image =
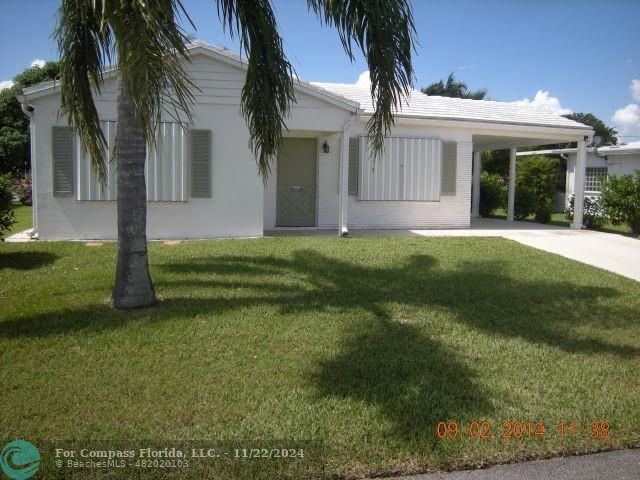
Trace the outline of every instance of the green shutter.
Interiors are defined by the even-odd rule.
[[[359,137],[349,138],[349,160],[348,183],[348,195],[358,196],[358,180],[359,154]]]
[[[191,197],[202,198],[211,198],[211,130],[191,130]]]
[[[441,196],[455,196],[456,192],[457,150],[457,142],[442,142],[442,175]]]
[[[53,196],[72,196],[74,185],[73,144],[73,135],[70,128],[54,126],[52,129],[52,150],[53,172]]]

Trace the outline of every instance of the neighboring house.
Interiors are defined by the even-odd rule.
[[[366,138],[362,136],[373,109],[369,85],[314,84],[296,80],[296,103],[292,107],[282,148],[265,185],[259,176],[249,147],[249,132],[239,109],[247,62],[229,51],[197,41],[188,48],[192,62],[185,67],[198,87],[193,125],[184,125],[168,119],[158,127],[159,150],[147,153],[148,238],[152,239],[262,236],[264,231],[279,227],[337,228],[345,235],[348,228],[469,228],[471,215],[477,214],[480,171],[480,151],[510,147],[515,165],[515,147],[577,141],[583,146],[593,133],[590,127],[526,106],[497,102],[430,97],[414,90],[397,116],[382,157],[374,162]],[[31,151],[34,192],[34,227],[41,239],[112,239],[116,237],[115,172],[111,165],[106,186],[99,184],[77,139],[58,115],[61,88],[52,81],[25,89],[19,98],[31,119]],[[114,144],[116,116],[116,71],[105,71],[105,85],[96,103],[110,149]]]
[[[640,142],[634,142],[624,145],[606,146],[597,148],[588,148],[587,153],[584,181],[584,195],[590,197],[599,197],[603,182],[609,175],[620,176],[627,174],[634,174],[635,169],[640,169]],[[559,155],[567,158],[567,167],[565,204],[568,205],[569,200],[575,193],[574,183],[575,177],[577,152],[576,148],[561,149],[521,152],[517,153],[517,157],[533,155]]]

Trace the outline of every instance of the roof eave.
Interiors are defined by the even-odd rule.
[[[323,100],[354,113],[361,113],[360,104],[322,88],[317,87],[299,79],[294,79],[294,88],[315,97]],[[239,56],[205,43],[198,43],[188,45],[186,50],[194,54],[200,52],[243,70],[248,69],[248,62]],[[23,89],[22,93],[28,101],[30,100],[50,95],[56,92],[56,87],[60,85],[59,81],[46,82]],[[110,66],[103,73],[103,78],[110,78],[116,75],[116,68]]]

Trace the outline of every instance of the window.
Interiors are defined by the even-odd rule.
[[[588,167],[586,169],[584,187],[585,191],[594,192],[600,192],[603,184],[607,177],[608,172],[606,167]]]
[[[145,167],[147,201],[165,201],[182,202],[187,201],[188,194],[187,175],[187,153],[188,147],[186,139],[187,132],[180,123],[170,122],[163,122],[158,125],[156,141],[156,148],[147,148]],[[89,155],[83,151],[79,140],[75,142],[76,175],[77,181],[74,188],[76,201],[111,201],[116,200],[116,168],[114,153],[117,122],[113,121],[101,121],[101,125],[106,141],[105,158],[107,162],[106,178],[104,183],[99,180],[91,164]]]
[[[363,136],[360,140],[360,154],[358,199],[372,201],[439,201],[441,192],[442,148],[442,141],[438,139],[419,137],[385,137],[384,151],[380,158],[374,158],[367,138]]]

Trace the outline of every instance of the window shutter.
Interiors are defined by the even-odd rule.
[[[211,130],[191,130],[191,196],[198,198],[211,198]]]
[[[73,158],[73,136],[70,128],[53,126],[52,129],[52,149],[53,171],[53,196],[72,196],[74,187]]]
[[[442,169],[442,187],[441,194],[444,196],[455,196],[456,192],[457,152],[457,146],[456,142],[443,142]]]
[[[359,137],[349,138],[349,160],[348,183],[348,195],[358,196],[358,170],[360,153],[359,144]]]

